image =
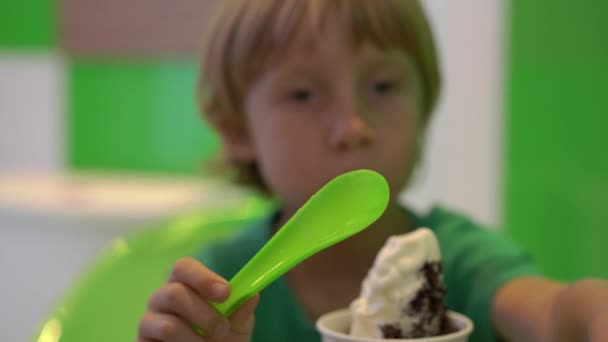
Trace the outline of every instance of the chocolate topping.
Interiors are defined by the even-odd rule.
[[[383,338],[403,338],[403,335],[402,330],[397,323],[392,323],[394,324],[388,324],[382,325],[379,327],[382,332],[383,336]]]
[[[382,332],[384,338],[408,338],[431,337],[450,333],[456,330],[452,325],[447,316],[447,310],[443,302],[443,299],[447,291],[442,281],[442,273],[443,269],[440,262],[428,262],[423,265],[419,272],[424,276],[425,280],[424,286],[417,292],[415,297],[404,307],[402,312],[403,316],[413,316],[418,319],[415,323],[411,332],[403,332],[398,323],[382,325],[378,327]]]

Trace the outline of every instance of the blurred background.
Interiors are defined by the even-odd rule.
[[[236,204],[240,195],[202,173],[201,164],[216,154],[219,142],[195,110],[194,97],[198,45],[209,10],[217,0],[183,0],[176,2],[157,0],[31,0],[0,2],[0,277],[1,341],[25,341],[58,297],[106,243],[119,236],[187,209]],[[421,211],[438,202],[467,213],[493,229],[503,230],[530,251],[548,275],[567,281],[584,276],[608,277],[608,250],[608,136],[608,103],[605,96],[608,77],[608,1],[582,0],[574,3],[566,0],[425,0],[437,37],[442,59],[446,87],[427,140],[425,160],[412,187],[402,198]]]

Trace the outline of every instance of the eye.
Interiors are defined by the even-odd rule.
[[[309,101],[312,97],[312,91],[311,91],[307,89],[299,89],[294,91],[290,94],[290,98],[293,100],[297,102],[301,102],[303,103]]]
[[[387,94],[391,92],[397,88],[397,86],[396,82],[390,81],[382,81],[374,83],[373,87],[373,91],[378,94],[382,95]]]

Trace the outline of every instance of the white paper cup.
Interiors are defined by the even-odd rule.
[[[463,315],[452,311],[448,312],[448,316],[454,326],[456,327],[457,331],[449,334],[433,337],[429,337],[410,339],[386,339],[364,338],[356,337],[348,335],[348,331],[350,327],[352,318],[351,313],[349,309],[344,309],[331,312],[324,315],[319,318],[316,323],[316,327],[322,336],[322,342],[380,342],[395,341],[406,342],[467,342],[469,337],[473,330],[473,324],[471,320]]]

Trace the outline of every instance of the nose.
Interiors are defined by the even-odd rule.
[[[354,109],[343,110],[336,114],[331,130],[330,139],[330,143],[333,148],[340,150],[345,150],[368,146],[374,142],[375,138],[375,131],[371,128],[358,111]]]

